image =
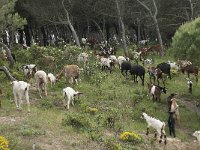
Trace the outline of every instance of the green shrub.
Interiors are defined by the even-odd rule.
[[[191,22],[188,22],[181,26],[179,28],[176,32],[173,38],[172,44],[172,48],[171,50],[173,54],[176,58],[185,59],[191,60],[193,64],[200,64],[200,60],[198,57],[200,54],[199,48],[200,46],[200,27],[199,29],[200,23],[200,18],[198,18]]]
[[[53,106],[52,100],[51,102],[49,99],[44,99],[40,101],[40,107],[44,109],[51,109]]]
[[[28,126],[29,125],[23,125],[20,129],[19,131],[21,135],[26,136],[32,136],[36,134],[36,131]]]
[[[65,126],[71,126],[77,129],[89,129],[93,126],[92,125],[89,118],[86,114],[72,113],[70,113],[66,118],[62,119],[62,125]]]
[[[121,150],[122,148],[120,144],[120,142],[119,144],[116,140],[112,139],[106,139],[108,140],[104,140],[106,141],[104,142],[107,149],[112,150]]]

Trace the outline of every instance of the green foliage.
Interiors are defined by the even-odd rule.
[[[114,139],[108,139],[104,141],[104,143],[107,149],[112,150],[121,150],[122,148],[120,144],[121,143],[119,143]]]
[[[28,125],[24,125],[22,126],[21,126],[19,131],[21,135],[26,136],[33,136],[37,133],[36,132],[32,127],[31,129]]]
[[[41,99],[40,106],[41,108],[45,109],[49,109],[53,107],[53,105],[52,101],[51,101],[48,99],[43,99],[42,101]]]
[[[11,0],[7,1],[3,1],[3,3],[1,0],[0,9],[0,30],[3,30],[7,28],[10,29],[14,30],[20,28],[27,23],[26,19],[22,18],[19,14],[14,11],[14,8],[17,0]]]
[[[200,49],[199,51],[200,43],[200,18],[198,18],[194,20],[194,21],[186,23],[183,25],[179,27],[179,28],[176,32],[173,38],[172,47],[172,52],[175,57],[181,59],[187,59],[192,61],[192,63],[196,64],[200,64],[200,60],[198,56],[200,56]]]
[[[63,126],[71,126],[77,129],[89,129],[93,126],[92,125],[90,121],[89,116],[88,116],[85,114],[73,113],[69,113],[66,118],[63,118],[62,123]]]

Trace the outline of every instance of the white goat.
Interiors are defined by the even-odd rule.
[[[20,81],[13,81],[13,89],[14,99],[17,109],[21,110],[22,109],[21,104],[22,104],[22,100],[23,96],[25,96],[28,108],[28,112],[30,112],[30,108],[29,95],[29,90],[30,84],[26,83],[28,82]]]
[[[166,134],[164,129],[165,127],[165,122],[162,122],[159,120],[147,115],[147,114],[143,112],[141,117],[145,119],[148,125],[147,127],[147,131],[146,135],[148,135],[149,131],[148,132],[149,128],[149,127],[153,127],[157,132],[158,133],[160,138],[159,143],[163,142],[162,141],[163,134],[165,139],[164,143],[166,144]],[[157,137],[157,135],[155,132],[155,137]]]
[[[79,95],[84,93],[76,91],[72,88],[70,87],[66,87],[68,88],[64,88],[63,91],[63,95],[64,99],[63,102],[65,109],[67,105],[67,109],[69,109],[70,102],[72,101],[72,105],[74,106],[74,98],[75,96],[79,96]],[[66,105],[66,101],[67,99],[67,103]]]
[[[149,41],[149,39],[145,40],[142,40],[138,42],[139,44],[146,45]]]
[[[78,56],[77,61],[79,62],[83,62],[85,67],[88,61],[88,56],[89,58],[88,54],[83,52],[84,53],[80,53]]]
[[[153,59],[151,58],[149,59],[143,59],[142,61],[143,65],[149,65],[153,63]]]
[[[116,66],[114,65],[118,63],[117,57],[114,55],[110,55],[108,58],[112,61],[114,66]]]
[[[87,38],[81,38],[81,42],[85,45],[87,41]]]
[[[196,131],[193,133],[194,134],[192,135],[196,137],[198,142],[200,142],[200,131]]]
[[[118,58],[119,69],[121,69],[121,64],[125,61],[129,61],[130,60],[127,56],[126,58],[123,56],[118,56],[117,60]]]
[[[27,65],[23,65],[22,68],[25,76],[30,80],[36,72],[37,70],[37,66],[34,64],[29,64]]]
[[[46,97],[47,95],[47,86],[48,80],[47,75],[43,70],[39,70],[35,73],[35,77],[38,90],[40,96],[42,99],[41,91],[44,90],[45,94]]]
[[[177,71],[181,70],[180,69],[178,65],[177,66],[176,62],[172,62],[168,60],[168,62],[166,62],[170,65],[171,69],[175,69]]]
[[[111,63],[112,63],[111,59],[107,58],[103,58],[103,56],[100,60],[101,68],[102,66],[102,71],[106,69],[107,67],[110,71],[111,74],[112,67]]]
[[[55,86],[56,81],[57,81],[55,76],[51,73],[47,73],[49,74],[47,76],[50,82],[52,88],[53,83]]]

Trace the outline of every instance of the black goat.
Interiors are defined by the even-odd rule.
[[[162,72],[163,73],[169,76],[169,77],[171,81],[171,72],[170,74],[171,66],[167,63],[163,62],[163,63],[158,64],[156,68],[159,68]]]
[[[139,76],[142,82],[143,87],[144,86],[144,82],[145,72],[145,68],[142,66],[138,65],[134,65],[131,67],[130,74],[132,75],[134,82],[138,82],[137,79],[138,75]]]
[[[128,61],[124,61],[123,63],[122,61],[121,68],[121,72],[124,77],[124,72],[125,70],[126,77],[127,79],[128,73],[127,75],[128,71],[132,70],[131,69],[131,63]]]

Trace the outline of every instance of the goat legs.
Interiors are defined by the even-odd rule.
[[[17,96],[15,92],[14,95],[14,99],[17,109],[19,108],[18,103]]]
[[[147,130],[146,135],[150,134],[149,133],[149,127],[147,127]]]
[[[27,103],[28,111],[29,113],[30,111],[30,105],[29,98],[28,91],[26,91],[25,95]]]

